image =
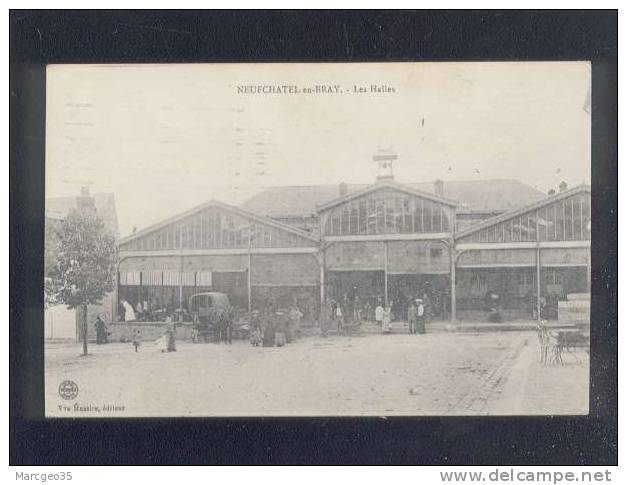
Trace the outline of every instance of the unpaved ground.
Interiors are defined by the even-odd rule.
[[[512,367],[509,377],[501,392],[501,396],[492,407],[494,414],[536,415],[559,414],[568,415],[587,414],[589,407],[589,355],[581,349],[574,352],[563,352],[564,365],[544,365],[539,362],[540,349],[536,341],[531,339],[528,346],[523,348],[518,358]]]
[[[402,335],[371,335],[359,337],[306,338],[282,348],[254,348],[242,341],[230,345],[178,343],[178,352],[162,353],[152,344],[143,344],[136,354],[130,344],[91,345],[89,357],[80,357],[80,344],[49,344],[46,349],[46,412],[48,416],[70,417],[141,416],[234,416],[363,415],[380,416],[403,415],[551,414],[587,412],[588,392],[588,363],[544,367],[536,364],[535,334],[520,332],[474,334],[442,333],[418,336]],[[59,396],[58,385],[65,380],[75,381],[79,390],[77,399],[65,400]],[[124,409],[105,410],[107,405]]]

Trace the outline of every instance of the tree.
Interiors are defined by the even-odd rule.
[[[72,210],[56,228],[56,234],[58,238],[56,249],[56,261],[51,264],[49,281],[46,289],[48,293],[53,294],[55,300],[64,304],[71,309],[78,309],[83,336],[83,355],[87,355],[87,305],[100,303],[101,299],[114,288],[115,265],[117,260],[117,252],[115,238],[106,228],[102,220],[95,211]]]

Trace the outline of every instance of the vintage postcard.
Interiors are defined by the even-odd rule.
[[[45,244],[45,416],[72,418],[274,416],[438,416],[587,414],[589,409],[591,184],[590,63],[584,62],[209,64],[130,65],[50,65],[47,70]]]

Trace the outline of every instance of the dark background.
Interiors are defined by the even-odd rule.
[[[617,465],[617,11],[16,11],[10,12],[10,461],[11,465],[131,464],[386,464]],[[166,62],[419,61],[592,60],[592,200],[593,204],[591,366],[590,415],[577,417],[377,418],[50,420],[43,419],[43,279],[45,116],[45,65],[49,63]]]

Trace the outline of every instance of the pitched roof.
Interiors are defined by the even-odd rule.
[[[413,187],[403,185],[390,181],[383,181],[376,184],[368,186],[360,190],[354,191],[325,203],[318,205],[317,210],[320,211],[325,211],[331,208],[353,199],[378,190],[382,188],[388,188],[420,197],[422,197],[451,206],[456,206],[458,202],[438,196],[432,193],[428,193],[414,189]]]
[[[446,199],[457,201],[461,210],[483,211],[488,210],[506,211],[532,203],[542,199],[546,196],[543,192],[516,180],[503,179],[501,180],[469,181],[445,181],[443,194]],[[308,186],[282,186],[269,188],[252,197],[241,205],[246,209],[270,217],[306,216],[315,214],[318,208],[340,197],[339,185],[312,185]],[[402,185],[423,193],[435,195],[435,186],[431,181],[421,183],[410,183]],[[347,195],[371,187],[373,184],[346,184]]]
[[[533,210],[538,209],[569,197],[575,194],[584,192],[591,193],[591,187],[587,185],[583,184],[564,191],[527,205],[519,208],[508,211],[496,216],[486,219],[479,223],[473,225],[467,229],[456,234],[454,238],[464,237],[486,228]]]
[[[132,234],[122,238],[117,243],[124,244],[153,232],[161,228],[176,222],[206,209],[214,207],[235,213],[241,216],[297,235],[317,243],[319,242],[317,238],[313,237],[308,233],[292,226],[284,224],[233,205],[214,200],[211,200],[207,202],[155,224],[149,226]]]
[[[117,212],[115,202],[115,198],[113,193],[99,193],[93,195],[95,206],[98,213],[103,220],[106,227],[117,236],[118,232],[118,225]],[[45,199],[45,217],[58,220],[64,218],[72,210],[77,208],[77,201],[78,197],[74,196],[72,197],[51,197]]]

